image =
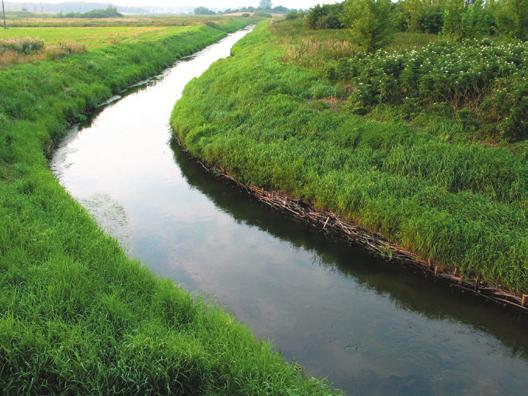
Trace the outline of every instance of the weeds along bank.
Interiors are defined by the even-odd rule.
[[[175,35],[180,35],[186,32],[193,32],[202,30],[207,21],[211,27],[218,26],[211,19],[198,24],[183,26],[164,25],[148,26],[130,26],[126,25],[90,26],[86,27],[76,26],[70,26],[64,23],[53,27],[11,27],[6,30],[0,30],[0,67],[5,67],[15,64],[46,60],[57,60],[64,57],[119,44],[131,44],[158,41],[169,39]],[[235,26],[238,22],[223,21],[219,23],[225,27],[220,30],[229,29],[229,24]]]
[[[527,231],[528,169],[524,155],[509,144],[495,147],[469,143],[463,139],[452,141],[429,129],[390,119],[384,122],[354,114],[355,99],[340,95],[339,85],[327,78],[325,58],[342,50],[345,43],[329,49],[312,45],[303,52],[313,54],[313,64],[292,61],[291,53],[304,43],[286,38],[283,29],[262,24],[235,47],[233,57],[219,62],[201,77],[188,86],[182,100],[176,105],[171,122],[176,135],[191,154],[227,171],[243,183],[283,191],[312,203],[316,208],[329,210],[373,232],[379,232],[390,241],[444,266],[455,268],[467,276],[479,275],[481,279],[518,291],[528,291],[528,235]],[[326,50],[326,56],[316,57]]]
[[[330,394],[326,385],[303,376],[296,367],[286,364],[268,344],[256,341],[249,331],[224,312],[198,301],[169,282],[160,280],[138,263],[128,259],[115,241],[100,230],[84,209],[65,192],[49,170],[45,154],[54,142],[65,134],[68,125],[81,119],[99,103],[130,84],[159,72],[178,58],[191,53],[223,37],[227,32],[241,28],[246,22],[233,20],[215,27],[205,26],[161,39],[106,47],[53,62],[41,62],[13,66],[0,70],[0,387],[7,394],[44,393],[88,394],[200,394],[204,393],[237,394]]]

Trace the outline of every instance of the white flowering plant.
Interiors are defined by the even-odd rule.
[[[528,137],[527,125],[528,113],[528,43],[520,41],[499,41],[487,39],[473,39],[457,43],[445,41],[430,44],[420,49],[405,52],[397,51],[379,51],[373,54],[360,53],[339,61],[336,67],[331,69],[330,77],[335,80],[347,81],[351,87],[350,98],[356,110],[363,113],[370,111],[379,104],[400,105],[409,111],[418,113],[438,104],[449,105],[455,118],[463,112],[471,112],[479,122],[479,127],[493,134],[509,140],[516,140]]]

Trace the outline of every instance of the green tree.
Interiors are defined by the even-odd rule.
[[[392,5],[391,0],[346,0],[344,6],[344,20],[346,24],[350,29],[353,38],[359,46],[369,52],[374,51],[387,45],[392,41],[395,30],[395,25],[392,10]]]
[[[491,12],[495,19],[499,32],[524,40],[528,40],[528,0],[504,0],[492,2],[490,6]]]
[[[453,36],[457,38],[463,38],[462,18],[462,14],[464,10],[464,0],[448,0],[448,1],[444,10],[444,17],[443,34]]]
[[[443,28],[443,19],[444,15],[443,10],[437,7],[430,7],[421,14],[418,21],[418,31],[423,32],[437,34],[441,32]]]
[[[441,30],[441,22],[443,18],[443,11],[447,0],[402,0],[397,3],[406,20],[407,30],[416,32],[419,31],[433,32]]]
[[[261,0],[260,3],[259,8],[265,10],[271,10],[272,8],[272,4],[271,0]]]
[[[406,20],[406,25],[408,30],[413,31],[419,31],[420,18],[421,18],[424,12],[424,4],[423,0],[403,0],[399,3]]]
[[[449,0],[444,11],[444,20],[443,33],[459,39],[474,37],[479,37],[493,33],[494,26],[495,22],[493,17],[490,12],[488,7],[483,0],[475,0],[470,3],[466,3],[465,0]]]
[[[486,8],[483,0],[476,0],[472,3],[466,5],[461,17],[463,33],[463,37],[479,37],[491,34],[494,23],[492,16]]]
[[[341,29],[345,27],[341,19],[343,12],[343,4],[338,4],[317,5],[310,9],[307,15],[306,23],[310,28],[315,29]]]
[[[197,15],[213,15],[217,14],[213,11],[205,7],[197,7],[196,9],[195,7],[194,14]]]

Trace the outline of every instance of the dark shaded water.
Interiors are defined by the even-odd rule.
[[[309,229],[261,206],[245,195],[205,173],[203,169],[170,144],[169,115],[187,82],[203,73],[214,61],[229,55],[231,46],[246,33],[239,32],[197,54],[191,59],[178,63],[155,82],[104,108],[89,124],[74,131],[55,154],[52,167],[65,188],[91,212],[101,225],[119,240],[131,256],[139,259],[158,273],[175,281],[194,293],[206,294],[233,313],[260,337],[270,339],[287,359],[299,362],[313,375],[324,377],[350,394],[526,394],[528,390],[528,323],[513,315],[440,286],[365,254],[362,249],[328,241]]]

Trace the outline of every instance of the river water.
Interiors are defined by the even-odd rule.
[[[332,384],[350,394],[461,394],[520,395],[528,393],[528,323],[512,314],[439,285],[367,254],[361,248],[328,241],[312,230],[263,207],[245,195],[211,176],[170,142],[169,118],[173,106],[190,80],[202,74],[214,62],[229,55],[232,45],[246,34],[246,30],[234,34],[175,65],[145,86],[135,89],[107,105],[86,124],[74,129],[54,155],[52,168],[63,186],[92,214],[102,227],[118,239],[130,256],[140,260],[158,274],[172,279],[190,292],[206,296],[232,313],[251,328],[258,337],[270,340],[286,359],[300,363],[309,374],[328,378]]]

